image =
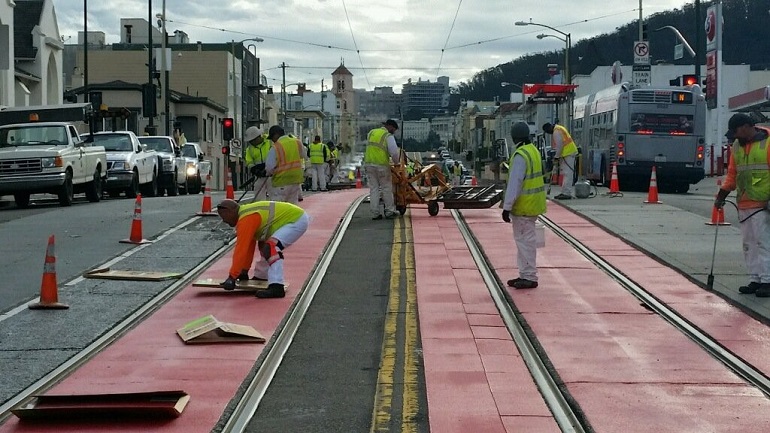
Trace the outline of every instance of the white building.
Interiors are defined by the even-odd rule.
[[[63,103],[63,75],[62,54],[64,46],[61,40],[52,0],[32,0],[21,2],[0,2],[0,106],[18,106],[59,104]]]
[[[427,140],[429,134],[431,129],[431,124],[429,119],[423,118],[424,119],[413,121],[404,121],[402,125],[403,132],[403,136],[404,140],[409,139],[413,139],[419,141],[423,141]]]

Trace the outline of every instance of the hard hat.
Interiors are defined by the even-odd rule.
[[[521,140],[528,141],[530,137],[530,132],[529,125],[524,122],[517,122],[512,125],[511,130],[511,137],[515,142],[517,139]]]
[[[255,139],[263,134],[263,130],[256,126],[252,126],[248,128],[247,128],[244,134],[244,141],[248,143]]]

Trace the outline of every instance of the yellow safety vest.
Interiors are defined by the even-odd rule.
[[[298,138],[286,135],[281,137],[274,143],[274,147],[276,156],[276,167],[272,175],[272,186],[279,187],[295,184],[302,184],[304,180],[304,175],[302,167],[302,162],[303,158],[302,154],[303,146]]]
[[[323,164],[325,161],[325,151],[326,146],[323,142],[314,143],[309,144],[309,150],[310,156],[309,154],[311,164]]]
[[[388,150],[387,140],[390,134],[384,126],[370,131],[368,135],[368,141],[365,152],[364,163],[377,165],[388,166],[390,165],[389,160],[390,160]]]
[[[533,144],[529,143],[519,146],[509,160],[509,166],[513,168],[513,159],[517,154],[522,156],[526,162],[527,169],[525,177],[522,184],[522,191],[512,206],[511,213],[518,216],[536,216],[546,213],[546,194],[543,177],[542,166],[542,162],[539,151]]]
[[[278,229],[290,223],[296,222],[304,213],[303,209],[290,203],[285,202],[263,201],[259,201],[253,203],[241,205],[238,213],[239,219],[258,212],[262,218],[262,222],[259,230],[255,235],[255,239],[262,241],[268,240]]]
[[[558,134],[562,137],[562,141],[563,145],[561,154],[558,158],[569,156],[578,153],[577,147],[573,139],[569,133],[566,128],[560,125],[554,125],[553,130],[554,128],[553,134]]]
[[[740,199],[744,198],[754,201],[765,202],[770,201],[770,168],[768,165],[767,150],[767,146],[770,146],[770,136],[766,139],[761,141],[755,141],[747,145],[748,149],[740,147],[737,140],[733,143],[733,157],[737,172],[736,180],[737,192],[737,197]]]
[[[248,167],[256,164],[265,163],[266,158],[270,148],[271,144],[270,140],[266,137],[266,133],[263,137],[263,142],[256,146],[249,144],[246,149],[245,156],[245,161]]]

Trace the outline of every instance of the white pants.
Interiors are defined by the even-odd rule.
[[[519,277],[525,279],[532,281],[537,281],[537,269],[536,265],[537,245],[537,238],[535,224],[538,217],[520,216],[511,215],[513,231],[513,235],[517,248],[517,265],[519,269]]]
[[[296,222],[287,224],[277,230],[272,237],[280,241],[284,248],[278,251],[284,250],[299,239],[306,231],[309,225],[310,220],[308,214],[304,213]],[[254,267],[254,276],[263,279],[267,279],[269,284],[273,283],[284,284],[284,280],[283,259],[279,259],[269,266],[266,261],[259,252],[256,256]]]
[[[365,170],[367,177],[368,185],[370,189],[370,209],[372,216],[382,215],[380,208],[380,199],[382,199],[384,206],[384,212],[386,216],[395,213],[394,196],[390,166],[372,165],[366,165]]]
[[[761,211],[748,218],[752,214],[760,209],[745,209],[738,212],[740,220],[747,218],[740,226],[742,237],[743,251],[746,265],[751,282],[770,283],[770,211]]]
[[[257,178],[254,183],[254,197],[252,202],[260,201],[264,201],[268,199],[268,194],[271,188],[271,177],[263,177],[261,178]]]
[[[321,163],[319,164],[313,163],[310,168],[312,187],[312,191],[318,191],[320,183],[320,190],[327,190],[326,181],[326,163]]]
[[[298,205],[299,201],[299,195],[301,187],[299,184],[294,184],[278,187],[272,186],[270,192],[270,196],[272,201],[279,201],[286,202]]]
[[[573,195],[574,177],[574,172],[576,156],[574,154],[560,159],[560,175],[563,175],[563,180],[561,186],[561,194],[571,196]]]

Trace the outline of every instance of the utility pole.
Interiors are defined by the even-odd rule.
[[[322,77],[321,84],[321,112],[325,114],[324,105],[324,101],[325,97],[324,92],[324,80]],[[323,127],[324,124],[326,124],[326,118],[322,119],[322,133],[325,137],[326,133],[326,128]]]
[[[84,55],[83,74],[84,84],[83,82],[84,90],[84,102],[89,102],[90,98],[89,95],[88,68],[88,33],[87,24],[88,20],[87,11],[87,0],[84,0],[84,34],[83,49]],[[98,110],[100,107],[93,107],[94,110]]]
[[[639,0],[639,14],[638,35],[638,40],[640,41],[644,40],[643,37],[643,17],[642,4],[642,0]]]
[[[152,34],[154,29],[152,21],[153,17],[152,10],[152,0],[149,0],[148,11],[148,86],[151,90],[153,87],[153,41]],[[152,113],[149,113],[148,120],[148,127],[146,132],[154,136],[154,125]]]
[[[170,83],[169,74],[169,69],[167,66],[167,55],[166,51],[167,45],[167,40],[166,19],[165,15],[166,11],[166,0],[162,0],[162,16],[161,14],[162,29],[161,60],[161,70],[163,71],[164,79],[164,88],[162,93],[164,102],[164,116],[165,136],[171,136],[170,127],[171,118],[169,95],[170,97],[169,81]]]
[[[281,66],[282,70],[282,82],[281,105],[281,110],[282,116],[281,123],[284,129],[288,128],[287,127],[286,116],[286,89],[285,62],[282,62]]]
[[[701,65],[703,62],[703,52],[701,44],[703,20],[701,12],[700,0],[695,0],[694,4],[695,14],[695,69],[696,81],[700,86],[701,80]]]

